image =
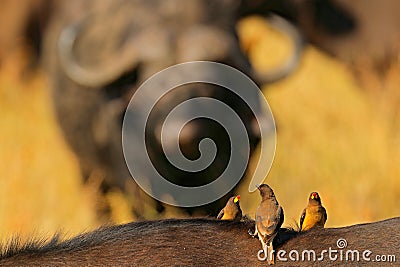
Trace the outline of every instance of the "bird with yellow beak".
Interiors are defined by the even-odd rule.
[[[307,207],[304,209],[301,215],[300,222],[300,231],[304,231],[309,230],[315,227],[319,227],[323,228],[327,219],[327,215],[326,210],[322,205],[320,195],[316,192],[312,192],[310,195]]]
[[[240,221],[242,218],[242,212],[239,204],[240,196],[241,195],[237,195],[237,196],[229,198],[225,206],[219,213],[217,217],[217,219],[223,220],[227,220]]]

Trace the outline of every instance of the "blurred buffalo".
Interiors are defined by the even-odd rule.
[[[124,113],[130,99],[140,84],[152,75],[165,68],[178,63],[197,60],[208,60],[227,64],[242,71],[260,83],[269,82],[283,77],[291,71],[297,62],[299,49],[280,69],[270,73],[256,73],[240,49],[235,27],[245,3],[234,0],[210,1],[200,0],[182,1],[178,0],[86,1],[57,1],[45,38],[44,65],[49,74],[53,89],[54,103],[61,127],[68,142],[79,157],[83,176],[88,177],[96,170],[104,179],[104,190],[116,187],[135,196],[136,202],[141,202],[139,190],[134,184],[123,157],[121,141],[121,129]],[[203,171],[192,173],[188,173],[176,168],[168,162],[160,142],[161,126],[167,114],[177,105],[183,101],[194,97],[205,96],[221,100],[234,109],[245,125],[249,138],[251,154],[260,140],[260,131],[253,114],[240,98],[216,86],[208,84],[193,84],[168,94],[158,103],[148,122],[148,153],[158,171],[174,183],[185,186],[196,186],[206,184],[217,178],[223,171],[229,161],[230,151],[229,137],[221,126],[210,120],[201,119],[193,121],[183,128],[179,140],[182,152],[189,159],[199,158],[198,144],[203,138],[208,137],[214,140],[218,148],[218,154],[212,165]],[[286,30],[300,44],[300,38],[289,24],[275,17],[275,25]],[[219,204],[206,207],[207,212],[216,213],[226,199],[224,197]],[[144,213],[138,206],[135,211],[140,217]],[[258,95],[254,95],[253,100],[258,101]]]
[[[295,24],[306,40],[330,54],[353,65],[355,69],[371,64],[376,71],[382,72],[398,57],[399,19],[396,12],[400,4],[395,0],[380,1],[342,0],[265,0],[179,1],[175,0],[123,1],[68,1],[30,0],[21,14],[22,25],[18,26],[16,31],[24,32],[37,51],[43,52],[43,63],[52,83],[55,108],[63,131],[68,142],[79,157],[83,176],[87,178],[94,173],[99,173],[104,179],[104,189],[117,187],[134,195],[138,193],[124,162],[121,144],[121,125],[125,110],[130,98],[141,83],[156,72],[177,63],[195,60],[208,60],[224,63],[243,71],[260,84],[285,77],[293,68],[299,59],[301,41],[289,24],[281,20],[275,20],[275,24],[294,38],[296,51],[282,68],[271,73],[256,73],[239,47],[235,29],[236,22],[243,16],[256,14],[266,16],[273,11]],[[167,164],[159,142],[160,124],[165,116],[179,102],[195,96],[210,96],[226,102],[240,114],[248,130],[252,153],[259,140],[259,133],[254,124],[254,117],[240,100],[209,86],[197,86],[165,98],[153,114],[154,120],[149,126],[152,134],[148,137],[152,145],[149,152],[153,161],[158,162],[159,171],[178,184],[192,186],[206,183],[213,180],[223,169],[229,156],[229,149],[222,129],[209,121],[200,120],[185,127],[180,137],[181,150],[189,158],[194,159],[199,156],[198,141],[205,137],[211,137],[221,144],[220,153],[211,168],[190,177]],[[215,205],[214,213],[220,206]],[[44,48],[40,47],[44,39]]]

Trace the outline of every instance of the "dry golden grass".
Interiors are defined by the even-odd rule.
[[[271,171],[266,180],[273,187],[286,213],[286,224],[292,224],[299,219],[302,210],[307,203],[308,196],[311,191],[318,191],[328,212],[327,226],[341,226],[359,222],[372,221],[400,215],[397,207],[400,197],[400,145],[399,122],[400,64],[394,64],[380,84],[377,77],[366,69],[363,86],[367,88],[370,83],[368,79],[376,81],[381,86],[374,90],[361,87],[346,67],[312,48],[308,48],[305,52],[301,66],[293,76],[281,82],[263,88],[269,102],[277,124],[277,148],[274,162]],[[248,195],[245,184],[241,190],[243,196],[242,205],[247,212],[254,213],[259,198],[257,194]],[[266,48],[258,54],[259,60],[267,59],[274,47],[268,49],[267,45],[275,40],[266,34],[260,41]],[[243,21],[242,30],[252,26],[254,18]]]
[[[92,227],[96,225],[93,199],[95,192],[82,186],[77,161],[67,147],[63,140],[55,119],[51,105],[50,97],[43,74],[39,73],[26,84],[18,81],[20,67],[19,63],[20,53],[16,52],[3,65],[0,75],[0,187],[0,237],[4,238],[12,233],[18,233],[25,235],[35,231],[45,235],[53,233],[59,229],[64,229],[72,234]]]
[[[266,180],[274,189],[286,215],[286,225],[293,225],[297,221],[311,191],[315,190],[319,192],[328,211],[328,226],[338,226],[361,222],[377,220],[399,215],[397,207],[400,196],[400,133],[400,124],[398,108],[400,89],[400,64],[394,65],[383,82],[366,73],[364,78],[371,87],[381,86],[379,90],[366,90],[358,85],[346,68],[338,62],[320,53],[311,47],[305,51],[301,66],[293,76],[281,82],[266,86],[264,90],[276,120],[278,129],[276,158],[270,173]],[[100,222],[95,218],[97,187],[93,185],[82,185],[77,160],[64,142],[51,106],[50,95],[43,74],[38,72],[30,82],[20,82],[18,78],[24,59],[23,53],[11,54],[2,67],[0,75],[0,241],[14,233],[30,234],[33,230],[44,235],[51,234],[61,228],[72,234],[98,226]],[[280,53],[272,53],[287,45],[279,34],[266,34],[261,38],[257,33],[257,29],[269,33],[264,24],[256,19],[244,20],[239,29],[253,62],[268,62],[255,64],[260,68],[272,66],[277,62],[274,55],[281,58],[289,50],[284,47]],[[131,219],[125,199],[117,192],[112,192],[105,198],[111,203],[113,222],[124,222]],[[246,183],[241,190],[244,213],[253,214],[259,200],[258,193],[248,194]],[[171,209],[171,216],[177,212]]]

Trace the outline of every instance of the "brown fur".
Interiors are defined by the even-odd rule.
[[[38,241],[22,245],[15,241],[2,250],[0,261],[0,266],[130,266],[266,266],[266,262],[257,260],[257,252],[261,249],[259,241],[249,236],[247,230],[254,227],[253,222],[234,222],[200,218],[196,219],[178,219],[138,222],[115,226],[107,226],[62,242],[56,237],[48,242]],[[318,254],[324,249],[337,249],[336,243],[339,238],[345,238],[348,244],[346,249],[371,250],[374,254],[394,254],[399,261],[400,255],[398,248],[400,244],[400,217],[383,221],[340,228],[316,229],[300,234],[291,230],[281,229],[275,241],[276,250],[284,249],[288,252],[293,249],[300,251],[307,249],[314,249]],[[332,262],[325,256],[325,261],[311,262],[306,261],[290,262],[281,262],[277,259],[276,266],[309,266],[318,262],[318,266],[330,266],[334,264],[340,264],[348,266],[371,265],[374,262]]]

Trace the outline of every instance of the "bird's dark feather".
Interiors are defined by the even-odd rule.
[[[300,229],[302,229],[302,227],[305,217],[306,213],[306,209],[304,209],[301,215],[300,222]]]

